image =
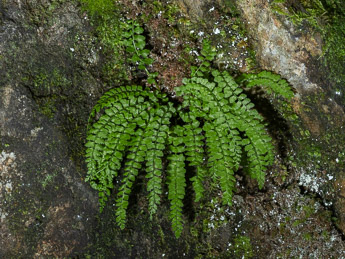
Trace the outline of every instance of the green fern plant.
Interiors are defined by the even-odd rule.
[[[129,196],[136,178],[140,172],[146,172],[148,199],[148,209],[151,217],[156,214],[162,195],[163,179],[166,179],[170,204],[170,218],[175,235],[179,238],[183,229],[183,200],[185,196],[186,180],[186,166],[195,170],[191,180],[195,194],[195,201],[199,203],[204,193],[204,183],[206,178],[220,186],[224,205],[231,205],[236,182],[234,175],[242,164],[251,177],[257,180],[259,188],[263,188],[266,168],[274,162],[274,147],[271,139],[266,131],[263,119],[255,109],[251,101],[229,73],[211,69],[210,62],[215,56],[213,48],[205,41],[199,67],[192,67],[192,78],[183,80],[183,85],[176,89],[176,95],[184,99],[176,108],[165,94],[138,86],[129,86],[113,89],[102,96],[92,111],[90,118],[95,121],[88,131],[86,157],[88,172],[86,180],[99,192],[100,208],[103,209],[114,185],[116,179],[120,180],[116,202],[116,221],[121,229],[125,227]],[[286,81],[270,72],[242,75],[237,81],[246,86],[263,85],[267,92],[281,95],[289,99],[293,94]],[[132,33],[128,33],[127,47],[133,46],[133,32],[141,32],[136,25],[132,25]]]
[[[146,83],[156,85],[155,77],[159,74],[157,73],[152,73],[146,68],[153,64],[153,59],[149,57],[150,51],[147,49],[145,49],[146,43],[146,38],[143,34],[144,30],[137,21],[131,20],[130,19],[122,23],[123,39],[122,43],[125,48],[126,52],[129,56],[127,60],[139,69],[145,71],[148,77]]]

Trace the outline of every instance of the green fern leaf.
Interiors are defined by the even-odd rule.
[[[149,116],[147,110],[156,105],[157,100],[167,101],[163,95],[159,94],[155,94],[138,86],[129,86],[110,90],[99,101],[94,108],[91,114],[91,118],[95,116],[97,112],[104,110],[103,114],[98,121],[94,123],[89,131],[86,146],[86,160],[88,168],[88,174],[86,180],[89,181],[92,187],[99,191],[100,197],[100,209],[102,210],[113,186],[114,178],[118,175],[124,155],[127,150],[131,151],[131,142],[136,135],[135,128],[139,125],[145,129]],[[144,159],[138,155],[137,159],[141,161]],[[129,184],[126,182],[123,188]],[[133,177],[128,175],[129,179]]]
[[[240,131],[246,137],[250,144],[246,150],[249,158],[250,156],[248,170],[250,175],[257,180],[260,188],[264,185],[264,173],[268,165],[272,163],[273,159],[273,148],[270,142],[270,139],[263,126],[262,117],[253,109],[254,105],[250,101],[236,83],[234,79],[226,72],[221,73],[215,70],[212,73],[215,83],[209,81],[204,78],[195,77],[188,80],[184,80],[184,85],[177,90],[177,95],[183,96],[186,101],[184,107],[189,109],[191,119],[195,114],[205,121],[203,129],[205,133],[208,158],[207,164],[210,170],[213,181],[218,182],[223,192],[223,203],[231,205],[232,193],[235,187],[235,181],[234,174],[238,169],[241,161],[243,142],[240,136]],[[188,117],[184,114],[181,114],[181,118]],[[198,112],[201,108],[204,112]]]
[[[182,210],[183,206],[183,199],[185,195],[186,180],[185,177],[186,170],[185,169],[185,158],[183,154],[182,154],[185,150],[183,144],[183,128],[179,126],[176,126],[173,131],[169,140],[171,155],[167,156],[170,162],[167,169],[168,179],[168,198],[170,201],[170,213],[169,217],[172,222],[172,228],[177,238],[181,235],[183,228]]]
[[[144,136],[144,132],[140,129],[136,130],[138,131],[132,132],[133,138],[129,146],[130,146],[129,150],[130,152],[126,159],[128,159],[125,164],[124,169],[124,177],[122,181],[122,184],[119,190],[118,194],[118,198],[116,201],[117,210],[116,211],[116,221],[120,228],[124,230],[126,219],[126,212],[128,205],[129,196],[131,192],[131,188],[140,169],[145,158],[145,153],[139,152]]]
[[[263,89],[269,94],[274,93],[280,95],[285,98],[289,100],[290,99],[294,96],[294,94],[290,87],[288,83],[285,79],[282,79],[280,75],[274,74],[268,71],[263,71],[257,74],[245,74],[241,75],[238,79],[238,82],[243,84],[247,87],[260,86],[264,87]]]
[[[157,210],[160,203],[160,196],[162,193],[161,184],[162,186],[162,172],[163,168],[162,161],[164,155],[163,152],[167,140],[170,123],[170,119],[174,111],[171,106],[170,109],[167,107],[162,107],[157,110],[150,110],[151,115],[152,119],[146,128],[144,143],[146,147],[142,149],[146,151],[146,170],[147,174],[146,176],[149,180],[147,184],[147,190],[149,193],[149,205],[150,217],[155,214]]]
[[[186,152],[185,151],[186,159],[190,166],[195,167],[196,171],[195,176],[191,178],[191,179],[195,193],[195,201],[198,202],[203,196],[204,189],[203,184],[204,178],[206,174],[206,169],[204,165],[204,156],[205,158],[204,149],[204,136],[200,133],[202,133],[202,129],[200,127],[200,123],[194,115],[199,114],[196,112],[192,113],[191,111],[187,113],[181,113],[181,119],[186,123],[183,127],[184,133],[184,141]]]

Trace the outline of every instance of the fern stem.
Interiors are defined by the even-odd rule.
[[[140,53],[138,52],[137,47],[135,43],[134,34],[135,36],[134,28],[135,30],[134,23],[132,23],[132,43],[135,50],[137,56],[140,57]],[[144,67],[145,73],[146,71],[146,73],[148,77],[150,73],[146,67]]]

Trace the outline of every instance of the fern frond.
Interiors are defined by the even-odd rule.
[[[126,212],[128,205],[128,201],[132,186],[138,173],[142,166],[142,162],[144,161],[145,157],[145,152],[139,150],[142,145],[142,142],[144,138],[144,133],[140,128],[136,131],[130,132],[133,138],[129,146],[130,146],[129,150],[130,152],[128,156],[127,155],[127,160],[124,166],[124,177],[122,180],[122,184],[117,195],[118,197],[116,201],[117,210],[116,211],[116,221],[118,225],[121,229],[124,229],[126,220]]]
[[[165,95],[160,93],[150,91],[139,86],[128,86],[114,89],[106,93],[95,106],[91,115],[94,116],[98,113],[104,111],[96,123],[94,123],[89,131],[86,146],[87,148],[86,153],[88,170],[87,181],[90,181],[91,186],[99,191],[100,203],[100,209],[102,210],[113,186],[113,182],[118,173],[121,168],[122,161],[125,161],[123,168],[123,176],[117,196],[116,204],[117,208],[116,215],[116,220],[121,229],[125,228],[126,216],[126,212],[128,205],[128,201],[132,186],[144,162],[146,163],[146,167],[148,182],[147,188],[149,193],[149,210],[151,216],[155,213],[160,202],[162,174],[163,165],[162,167],[163,150],[165,149],[171,117],[175,111],[171,104],[166,105],[167,99]]]
[[[156,110],[151,109],[150,112],[152,115],[152,119],[145,129],[145,138],[143,144],[146,146],[141,149],[146,152],[146,171],[147,173],[146,178],[148,178],[147,189],[149,193],[149,207],[150,217],[155,214],[160,203],[160,196],[162,193],[161,187],[163,166],[162,161],[164,155],[163,152],[165,148],[167,140],[170,123],[170,119],[175,109],[171,106],[162,107]]]
[[[202,133],[202,128],[200,128],[200,123],[194,115],[197,114],[196,112],[192,114],[192,112],[182,113],[180,113],[182,120],[186,123],[183,127],[184,131],[184,142],[186,151],[185,153],[189,166],[193,166],[195,168],[196,172],[195,176],[191,178],[193,184],[193,188],[195,193],[195,201],[198,202],[203,196],[204,189],[203,184],[204,178],[207,172],[204,163],[205,156],[204,151],[204,137]]]
[[[254,127],[252,124],[246,131],[247,138],[242,140],[245,146],[245,150],[247,154],[248,166],[248,171],[251,177],[257,180],[260,189],[263,187],[265,178],[265,172],[268,166],[272,164],[274,160],[274,148],[271,142],[271,138],[267,134],[264,129],[260,129],[260,127]]]
[[[241,90],[237,90],[233,87],[233,94],[231,98],[236,103],[232,107],[231,112],[235,115],[234,120],[236,127],[239,131],[244,133],[245,138],[242,139],[242,145],[246,151],[249,163],[248,167],[248,171],[251,177],[257,180],[260,188],[263,188],[265,172],[268,166],[272,164],[274,159],[273,146],[271,143],[271,139],[264,128],[263,119],[257,111],[253,108],[254,106],[251,102]],[[228,73],[222,73],[221,78],[217,78],[221,83],[222,77],[226,82],[231,82],[234,87],[235,83],[233,79]]]
[[[238,78],[238,82],[243,83],[246,87],[261,86],[262,86],[265,91],[269,94],[274,93],[280,95],[285,98],[289,100],[290,99],[295,95],[291,89],[291,88],[286,80],[281,78],[281,76],[268,71],[263,71],[257,74],[243,74]]]
[[[115,106],[113,105],[118,106],[118,102],[122,99],[127,99],[129,96],[144,98],[149,95],[149,91],[145,90],[143,90],[142,86],[120,86],[122,87],[112,89],[107,92],[99,99],[97,103],[92,110],[90,114],[90,117],[89,122],[90,124],[90,119],[93,119],[97,113],[98,113],[105,108],[109,108]]]
[[[237,158],[233,155],[237,153],[241,154],[241,150],[236,142],[238,140],[235,136],[231,140],[229,132],[224,125],[218,129],[213,123],[206,122],[203,128],[205,132],[206,136],[206,140],[208,155],[208,165],[212,174],[211,176],[214,182],[219,183],[223,194],[223,202],[226,204],[231,205],[232,199],[232,193],[235,187],[235,183],[234,172],[237,171],[240,161],[235,159]]]
[[[113,186],[113,180],[117,175],[118,170],[120,169],[124,151],[127,149],[131,135],[128,133],[135,128],[135,124],[131,123],[126,118],[126,114],[131,112],[130,111],[129,107],[124,108],[121,104],[120,107],[114,107],[107,109],[103,116],[89,129],[86,146],[86,160],[88,168],[88,174],[86,180],[90,182],[91,186],[95,189],[99,191],[100,199],[100,209],[102,210]],[[138,99],[136,107],[139,111],[147,109],[147,104],[143,104],[143,99]]]
[[[229,86],[224,80],[217,85],[203,78],[193,78],[190,80],[185,80],[185,85],[179,88],[177,93],[183,95],[185,100],[188,95],[187,101],[189,106],[190,113],[195,113],[195,107],[203,109],[203,112],[196,113],[206,122],[203,128],[206,136],[206,142],[208,155],[208,159],[207,163],[211,173],[212,178],[215,182],[219,182],[223,193],[223,202],[230,205],[232,198],[232,193],[235,187],[235,179],[233,175],[238,169],[241,159],[241,142],[236,127],[234,115],[230,112],[228,99],[224,98],[224,87]]]
[[[88,132],[86,147],[86,160],[88,168],[88,174],[86,180],[90,182],[91,186],[95,189],[99,191],[100,201],[100,209],[102,210],[113,186],[113,180],[116,176],[121,166],[121,163],[124,158],[124,153],[129,147],[134,131],[138,124],[138,117],[141,118],[144,111],[158,104],[158,99],[165,103],[166,99],[162,94],[155,94],[139,86],[127,86],[113,89],[106,93],[98,102],[91,113],[91,117],[104,110],[98,121],[94,123]]]
[[[177,238],[181,235],[183,228],[182,210],[183,206],[183,199],[185,195],[186,180],[185,177],[186,170],[185,169],[185,158],[183,154],[182,154],[185,150],[183,143],[183,128],[179,126],[176,126],[173,131],[172,135],[169,140],[169,147],[172,154],[167,157],[170,162],[167,169],[168,179],[168,198],[170,201],[170,213],[169,217],[172,222],[172,228]]]

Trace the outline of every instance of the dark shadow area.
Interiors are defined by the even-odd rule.
[[[281,157],[283,159],[287,158],[289,143],[293,137],[289,126],[287,122],[284,118],[276,109],[270,101],[262,94],[255,93],[254,95],[251,91],[244,91],[250,99],[255,105],[255,109],[263,116],[266,124],[266,127],[270,135],[276,143],[278,149],[278,153]]]

